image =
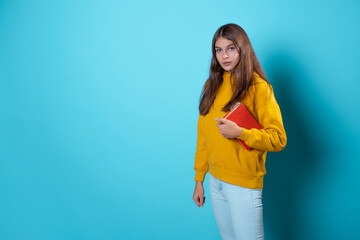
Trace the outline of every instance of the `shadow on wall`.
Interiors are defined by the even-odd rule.
[[[281,152],[277,153],[269,153],[266,166],[267,172],[264,183],[264,215],[265,231],[268,236],[278,240],[293,240],[302,239],[302,233],[305,229],[309,230],[309,217],[305,211],[303,202],[304,196],[299,195],[304,193],[309,183],[316,176],[317,166],[322,165],[324,160],[320,157],[326,150],[328,144],[321,139],[325,136],[317,126],[321,126],[320,122],[314,123],[313,119],[309,118],[316,109],[304,107],[305,102],[303,98],[307,98],[310,102],[313,95],[309,93],[305,94],[301,91],[303,84],[308,84],[307,89],[311,89],[310,80],[305,71],[292,57],[284,54],[276,54],[269,59],[264,66],[267,71],[268,78],[274,88],[276,98],[280,106],[288,139],[287,147]]]

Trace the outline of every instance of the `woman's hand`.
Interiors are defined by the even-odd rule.
[[[239,137],[242,133],[243,132],[243,128],[240,127],[235,123],[231,121],[224,118],[215,118],[216,121],[218,121],[217,126],[219,129],[220,134],[226,138],[232,139],[230,138],[235,138]]]
[[[205,203],[204,192],[203,183],[199,181],[196,181],[196,184],[193,196],[193,199],[198,207],[203,207],[204,201]]]

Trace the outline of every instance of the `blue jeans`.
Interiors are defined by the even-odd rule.
[[[209,182],[210,188],[210,195],[214,213],[218,228],[219,228],[220,234],[223,240],[253,240],[264,239],[263,220],[262,193],[262,189],[250,189],[227,183],[220,180],[209,174],[210,176]]]

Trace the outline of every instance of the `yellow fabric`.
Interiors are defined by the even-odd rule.
[[[272,87],[265,81],[255,74],[253,83],[250,87],[248,92],[241,101],[247,108],[254,118],[259,122],[263,129],[245,129],[239,138],[252,148],[249,152],[235,139],[227,139],[220,134],[214,119],[222,117],[227,113],[221,110],[230,99],[233,93],[231,85],[232,77],[226,71],[223,76],[223,83],[219,90],[215,100],[208,114],[204,116],[200,115],[197,128],[198,132],[197,145],[195,156],[195,164],[194,168],[196,172],[195,177],[195,181],[204,181],[205,174],[209,171],[213,176],[228,183],[248,188],[257,189],[263,188],[263,178],[266,172],[265,165],[267,151],[280,151],[285,147],[287,140],[280,110],[275,98]]]

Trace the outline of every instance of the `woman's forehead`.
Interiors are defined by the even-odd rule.
[[[220,37],[220,38],[216,40],[215,45],[215,47],[221,47],[219,48],[228,47],[229,45],[233,45],[234,44],[233,41],[230,40],[223,37]]]

